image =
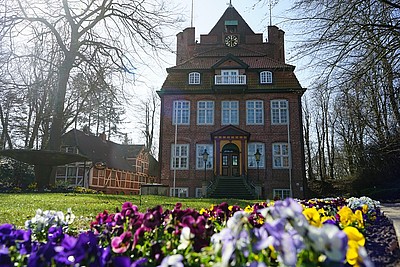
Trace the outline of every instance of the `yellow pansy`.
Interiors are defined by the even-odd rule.
[[[362,233],[360,233],[358,229],[354,227],[350,226],[347,227],[342,230],[346,233],[346,234],[348,238],[348,248],[346,254],[346,259],[349,264],[353,266],[358,266],[358,262],[359,262],[363,259],[360,259],[358,252],[360,246],[364,247],[365,243],[365,238]]]
[[[254,207],[249,205],[245,207],[244,211],[248,213],[252,213],[254,211]]]
[[[316,209],[317,208],[311,207],[313,208],[308,208],[303,210],[303,214],[311,225],[318,227],[321,225],[320,215]]]
[[[338,215],[340,216],[340,221],[344,226],[348,226],[349,225],[353,222],[352,218],[353,216],[353,212],[349,207],[345,206],[338,211]]]
[[[356,241],[359,246],[364,246],[365,244],[365,238],[361,232],[356,228],[351,226],[347,226],[349,227],[345,227],[343,230],[346,234],[347,235],[349,240],[351,240]]]
[[[355,214],[354,215],[357,221],[358,227],[360,228],[364,228],[364,223],[363,214],[361,210],[356,210]]]
[[[362,207],[362,212],[365,214],[369,213],[368,212],[368,205],[366,204],[365,203]]]

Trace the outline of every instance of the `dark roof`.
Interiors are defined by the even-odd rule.
[[[107,167],[122,170],[135,171],[133,168],[132,163],[127,160],[128,159],[136,158],[139,153],[145,149],[145,145],[121,145],[107,140],[103,140],[98,136],[87,134],[79,130],[73,129],[62,136],[62,146],[75,146],[79,149],[79,153],[87,157],[93,162],[106,162]]]
[[[241,48],[224,48],[220,47],[222,48],[213,49],[203,53],[199,54],[192,58],[176,66],[169,68],[169,70],[206,70],[211,69],[214,65],[230,55],[240,59],[244,63],[251,69],[277,69],[288,68],[294,70],[294,66],[289,64],[284,63],[269,57],[259,52]]]
[[[254,32],[247,23],[233,6],[229,6],[225,11],[224,13],[209,33],[209,35],[217,35],[221,33],[221,29],[225,29],[225,21],[236,20],[238,21],[238,32],[240,32],[248,34],[254,34]]]

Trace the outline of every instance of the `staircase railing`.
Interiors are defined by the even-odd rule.
[[[206,196],[209,197],[210,195],[216,187],[217,186],[217,182],[218,182],[216,178],[215,173],[212,178],[208,184],[206,190]]]
[[[252,192],[253,196],[257,196],[256,189],[256,187],[251,179],[249,179],[249,176],[247,172],[244,173],[245,179],[245,183],[249,190]]]

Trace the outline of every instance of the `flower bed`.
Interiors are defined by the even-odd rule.
[[[366,237],[364,235],[366,227],[373,225],[380,214],[379,203],[364,197],[345,199],[340,198],[304,201],[289,199],[281,201],[260,203],[243,208],[222,203],[199,211],[183,208],[178,202],[172,210],[164,210],[159,206],[149,209],[144,213],[139,212],[137,207],[128,202],[123,204],[121,210],[115,213],[102,212],[96,216],[96,220],[91,223],[90,230],[78,232],[72,228],[74,216],[70,210],[65,215],[61,212],[38,210],[35,217],[27,221],[25,230],[17,229],[11,224],[0,225],[0,266],[260,266],[373,266],[365,248]]]

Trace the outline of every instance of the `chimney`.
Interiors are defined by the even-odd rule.
[[[284,39],[284,31],[280,30],[278,27],[274,26],[268,26],[268,43],[272,44],[274,48],[274,59],[278,60],[282,62],[285,62],[285,58]]]
[[[194,48],[195,42],[195,29],[194,27],[190,27],[177,34],[177,48],[176,65],[177,65],[183,62],[192,57],[192,53]]]

